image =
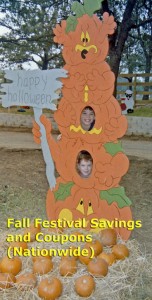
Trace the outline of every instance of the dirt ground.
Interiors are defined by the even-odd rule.
[[[0,149],[0,156],[1,160],[0,169],[0,216],[1,228],[5,229],[6,223],[6,219],[14,214],[20,218],[26,216],[32,218],[41,216],[46,219],[45,210],[45,201],[48,185],[45,173],[45,164],[42,155],[41,150],[12,150]],[[125,187],[127,196],[131,199],[133,204],[132,207],[133,216],[134,220],[142,220],[142,228],[136,229],[132,232],[131,238],[136,238],[141,245],[141,248],[144,249],[145,253],[151,253],[152,249],[151,243],[152,239],[151,223],[152,221],[151,215],[152,207],[152,191],[151,187],[152,179],[152,160],[148,160],[135,157],[129,157],[130,161],[130,167],[128,172],[124,177],[120,184]]]

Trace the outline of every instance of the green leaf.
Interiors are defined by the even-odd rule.
[[[59,200],[65,200],[68,196],[72,195],[70,194],[71,190],[71,189],[74,184],[73,182],[70,182],[65,184],[61,183],[60,182],[59,186],[58,190],[54,192],[54,196],[57,202],[58,199]]]
[[[117,203],[119,208],[124,208],[122,207],[130,206],[132,203],[130,199],[126,196],[125,191],[123,187],[118,187],[116,188],[112,188],[106,191],[100,191],[100,198],[103,199],[107,200],[108,204],[113,204],[111,203],[115,202]]]
[[[85,11],[83,5],[76,1],[74,2],[73,3],[71,9],[76,15],[77,19],[78,18],[85,14]]]
[[[66,21],[66,25],[67,23],[66,28],[66,33],[70,32],[71,31],[75,31],[76,27],[78,23],[77,18],[76,16],[69,16]]]
[[[114,143],[110,142],[105,144],[104,143],[104,147],[106,151],[107,152],[113,156],[117,153],[120,152],[124,152],[122,147],[121,142]]]
[[[86,12],[86,14],[89,14],[87,15],[92,16],[94,12],[100,9],[101,7],[101,2],[105,0],[84,0],[84,8]]]

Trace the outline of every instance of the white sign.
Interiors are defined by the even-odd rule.
[[[63,69],[51,69],[53,70],[48,70],[40,71],[42,70],[24,71],[5,71],[5,77],[13,82],[9,83],[2,84],[3,90],[6,94],[2,96],[2,104],[4,107],[8,107],[16,105],[17,106],[28,106],[40,108],[47,108],[53,110],[57,109],[53,101],[59,98],[59,96],[55,91],[61,88],[62,84],[59,78],[66,77],[67,72]]]
[[[54,163],[51,154],[51,150],[47,142],[46,133],[44,127],[40,121],[40,117],[42,114],[42,109],[45,108],[53,110],[56,110],[56,106],[53,101],[59,98],[59,94],[56,93],[56,90],[61,89],[62,85],[61,81],[59,81],[59,78],[67,77],[67,72],[63,69],[52,69],[43,71],[39,70],[27,71],[5,71],[5,77],[13,82],[11,83],[6,83],[2,84],[3,90],[6,94],[2,96],[2,104],[4,107],[17,106],[29,106],[33,107],[35,120],[39,124],[41,133],[41,145],[46,166],[46,173],[49,184],[51,189],[55,187],[56,182],[54,168]]]

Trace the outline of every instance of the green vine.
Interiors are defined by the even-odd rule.
[[[78,23],[78,21],[77,19],[86,14],[90,16],[92,16],[94,12],[100,9],[101,7],[101,2],[105,0],[84,0],[84,5],[76,1],[73,2],[71,9],[74,12],[75,16],[69,16],[66,21],[66,33],[70,32],[71,31],[75,31],[76,27]]]

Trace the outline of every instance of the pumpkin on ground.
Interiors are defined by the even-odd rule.
[[[57,278],[53,277],[54,278],[48,278],[42,279],[38,286],[38,293],[39,297],[45,300],[56,300],[62,293],[62,289],[63,289],[61,281]]]
[[[71,276],[76,273],[77,269],[77,265],[76,260],[72,257],[70,257],[66,256],[68,257],[63,257],[60,262],[59,267],[59,272],[61,276]]]
[[[1,265],[1,272],[4,273],[13,273],[11,274],[16,275],[21,271],[22,267],[22,262],[20,258],[18,257],[8,258],[8,256],[6,256],[2,258]]]
[[[36,276],[32,273],[23,273],[25,274],[21,274],[16,277],[16,285],[17,289],[22,290],[26,290],[33,289],[36,285],[37,280]]]
[[[23,252],[24,249],[28,249],[28,245],[27,242],[21,241],[23,242],[17,241],[15,242],[11,242],[10,244],[11,249],[12,248],[16,247],[14,248],[18,248],[22,249]]]
[[[0,289],[6,289],[12,287],[16,281],[16,279],[14,275],[10,273],[0,273]]]
[[[110,266],[114,263],[116,262],[116,256],[112,253],[107,253],[103,252],[99,254],[98,258],[100,258],[106,261],[106,263]]]
[[[46,259],[48,258],[40,258],[42,259],[37,259],[33,264],[33,271],[36,275],[37,274],[41,275],[49,273],[51,270],[52,272],[53,267],[53,263],[51,259],[50,261],[50,258]]]
[[[95,288],[95,282],[93,278],[91,277],[93,276],[87,275],[83,275],[76,279],[75,284],[75,290],[78,295],[82,297],[89,297],[93,292]]]
[[[103,248],[103,247],[100,241],[96,239],[91,242],[87,242],[84,247],[85,248],[91,248],[94,253],[93,253],[95,257],[97,256],[102,252]]]
[[[117,242],[117,234],[115,230],[110,228],[106,228],[108,229],[101,230],[100,233],[101,242],[103,245],[104,246],[110,246],[110,247],[116,244]]]
[[[41,230],[41,226],[39,223],[37,227],[34,226],[34,223],[31,223],[29,228],[26,228],[24,232],[24,235],[28,233],[30,234],[30,242],[36,241],[35,240],[36,234],[40,232]]]
[[[118,260],[122,260],[129,256],[129,250],[126,245],[122,244],[118,244],[114,246],[113,245],[112,252],[116,257]]]
[[[86,265],[90,264],[89,263],[92,259],[92,252],[90,248],[87,249],[88,251],[87,255],[82,255],[82,253],[79,257],[79,261],[83,264]],[[84,249],[86,249],[85,246]]]
[[[93,258],[91,262],[89,262],[88,266],[87,264],[87,269],[90,274],[96,277],[102,277],[107,275],[108,271],[108,265],[105,260],[104,260],[100,258]]]

